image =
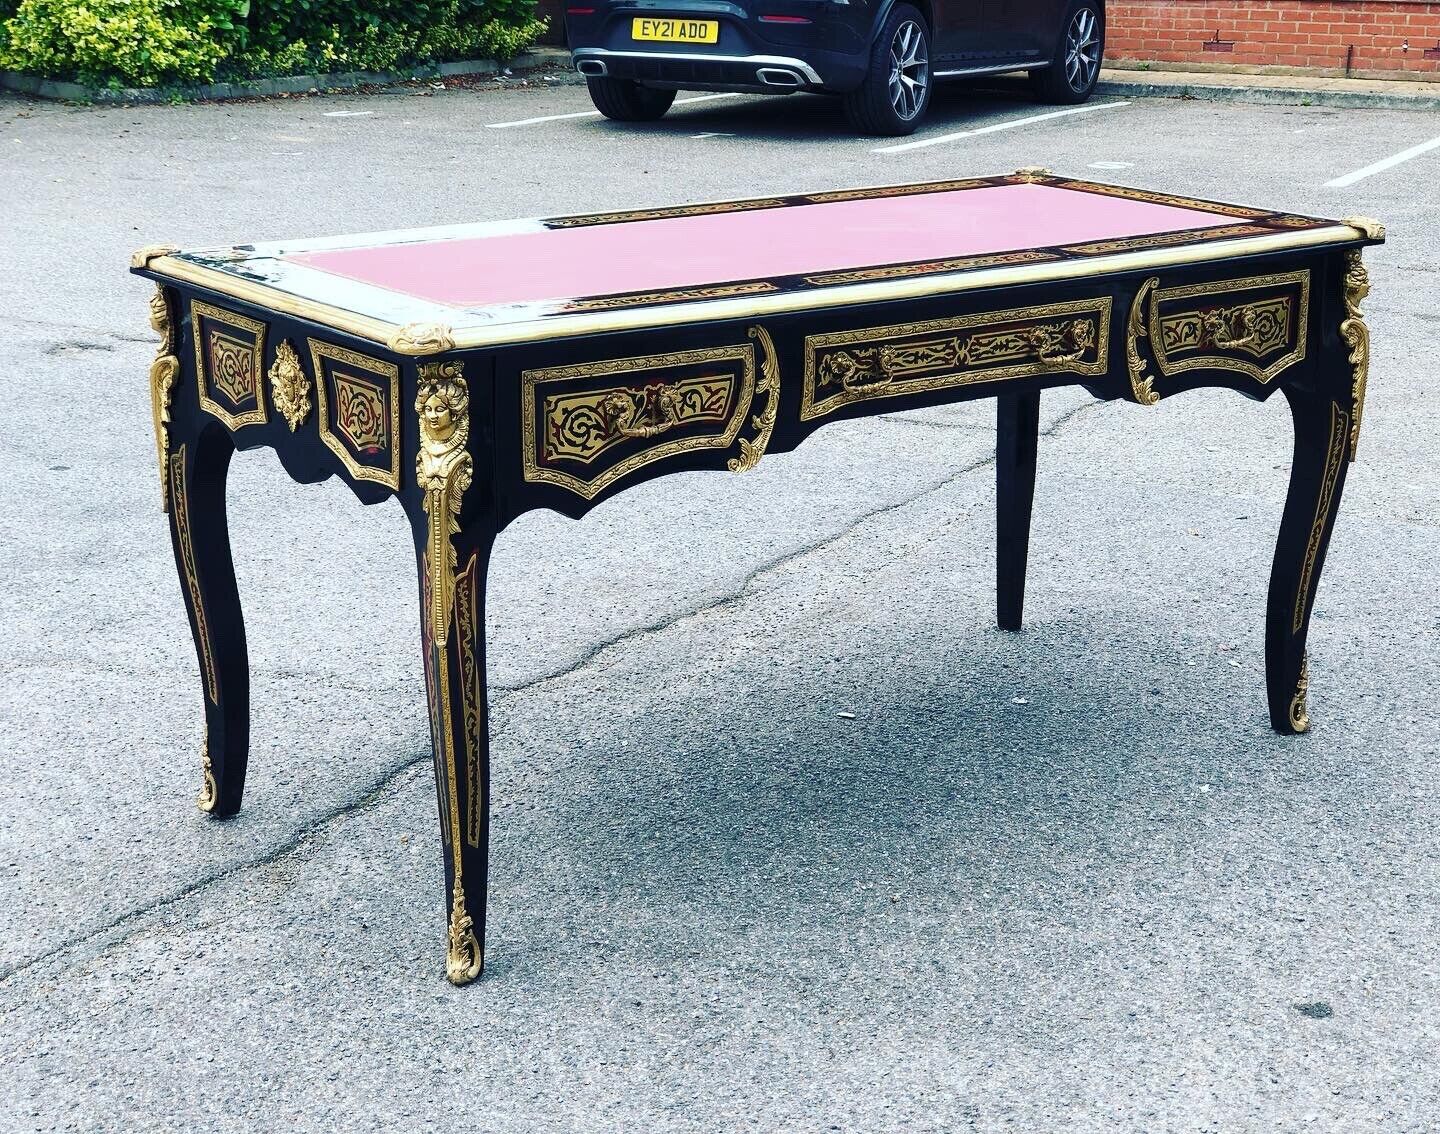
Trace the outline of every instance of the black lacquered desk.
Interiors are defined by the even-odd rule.
[[[1359,306],[1369,289],[1360,249],[1384,239],[1373,220],[1333,221],[1066,179],[1037,169],[1005,176],[332,239],[187,251],[157,246],[137,252],[131,268],[158,283],[150,315],[162,341],[150,377],[161,495],[196,646],[205,719],[200,807],[217,816],[239,809],[249,750],[248,660],[226,522],[225,480],[233,450],[269,446],[299,482],[340,476],[366,504],[398,496],[415,531],[424,655],[446,873],[447,976],[462,984],[483,969],[489,776],[484,610],[488,561],[495,536],[524,511],[548,507],[577,519],[602,500],[652,477],[697,468],[744,472],[832,421],[977,398],[998,400],[998,623],[1013,630],[1021,623],[1041,390],[1066,384],[1145,406],[1198,386],[1224,386],[1259,401],[1283,390],[1295,420],[1294,460],[1268,594],[1265,661],[1270,722],[1284,734],[1308,729],[1306,640],[1311,609],[1363,411],[1370,338]]]

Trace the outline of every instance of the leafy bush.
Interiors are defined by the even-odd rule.
[[[48,77],[139,86],[208,81],[216,77],[236,78],[353,70],[393,70],[418,63],[476,57],[513,58],[545,30],[545,21],[533,19],[534,0],[135,0],[0,0],[0,67]]]
[[[138,85],[153,85],[172,80],[203,81],[212,77],[217,64],[227,53],[226,41],[237,33],[236,19],[243,16],[246,0],[22,0],[5,26],[5,37],[0,46],[0,67],[52,77],[75,78],[92,83],[118,80]]]

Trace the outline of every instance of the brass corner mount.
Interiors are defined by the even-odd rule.
[[[417,322],[404,325],[390,338],[388,345],[394,353],[418,356],[442,353],[456,349],[452,330],[446,325],[437,323]]]
[[[1361,216],[1351,216],[1343,218],[1342,223],[1363,233],[1367,239],[1375,241],[1384,241],[1386,237],[1386,230],[1384,224],[1373,218]]]
[[[178,246],[166,244],[146,245],[132,253],[130,263],[132,269],[142,269],[148,267],[150,261],[180,251]]]

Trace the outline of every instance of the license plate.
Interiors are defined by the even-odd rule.
[[[632,38],[637,41],[649,41],[714,44],[718,41],[718,20],[688,20],[665,18],[633,18],[632,23]]]

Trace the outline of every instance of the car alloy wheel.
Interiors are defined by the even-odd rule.
[[[1077,92],[1087,91],[1093,83],[1100,64],[1100,42],[1096,13],[1089,7],[1082,7],[1075,14],[1068,29],[1065,59],[1066,78],[1071,89]]]
[[[897,116],[903,121],[910,121],[918,115],[925,102],[926,89],[929,82],[929,64],[923,29],[914,21],[906,20],[897,27],[890,48],[891,69],[889,79],[889,92],[891,104]]]

